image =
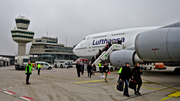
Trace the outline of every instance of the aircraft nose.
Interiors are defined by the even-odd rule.
[[[73,49],[73,53],[77,56],[78,56],[78,52],[79,53],[76,47]]]

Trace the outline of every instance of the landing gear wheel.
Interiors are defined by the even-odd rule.
[[[63,65],[61,63],[60,67],[63,68]]]
[[[175,75],[180,75],[180,68],[175,68],[174,71]]]

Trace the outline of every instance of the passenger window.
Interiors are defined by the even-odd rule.
[[[40,65],[45,65],[42,63],[40,63]]]
[[[46,66],[49,66],[47,65],[49,64],[45,63]]]

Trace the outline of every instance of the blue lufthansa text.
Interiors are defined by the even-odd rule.
[[[96,41],[97,40],[93,40],[92,46],[93,45],[108,44],[106,43],[110,42],[111,43],[113,41],[117,41],[121,40],[123,43],[125,40],[125,38],[119,38],[115,39],[108,39],[110,40],[105,39],[101,39]]]

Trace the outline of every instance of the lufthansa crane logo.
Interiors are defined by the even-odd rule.
[[[152,51],[153,49],[155,56],[156,54],[156,50],[160,50],[157,48],[152,48]]]

